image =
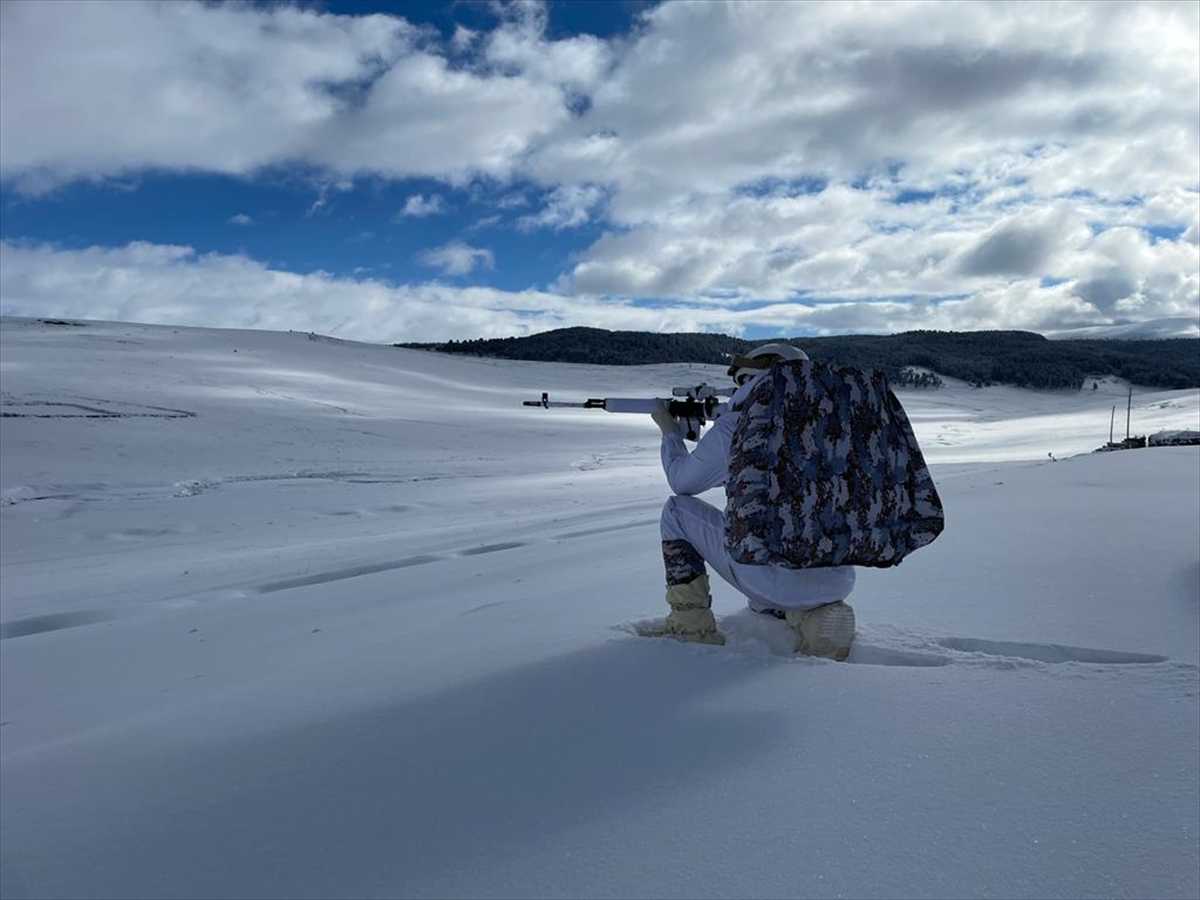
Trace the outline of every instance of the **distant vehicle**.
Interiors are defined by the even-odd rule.
[[[1149,446],[1165,446],[1200,445],[1200,431],[1192,430],[1169,430],[1156,433],[1149,437]]]
[[[1138,449],[1148,447],[1147,437],[1143,436],[1133,436],[1117,442],[1111,441],[1096,450],[1096,452],[1105,452],[1129,449]]]

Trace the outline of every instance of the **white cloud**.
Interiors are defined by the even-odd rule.
[[[443,197],[438,194],[433,194],[427,198],[423,195],[417,194],[408,197],[403,208],[397,215],[398,219],[409,218],[421,218],[444,213],[446,209]]]
[[[506,210],[519,208],[529,205],[529,198],[520,191],[502,195],[493,202],[497,209]]]
[[[891,295],[978,290],[988,278],[998,285],[1023,276],[1072,277],[1064,247],[1080,241],[1084,207],[1104,226],[1130,218],[1138,208],[1107,202],[1137,197],[1196,234],[1197,122],[1196,16],[1185,4],[1067,4],[1017,8],[1009,4],[670,4],[659,5],[581,117],[529,163],[546,180],[606,179],[613,189],[608,214],[618,228],[587,250],[562,289],[631,296],[705,297],[731,291],[742,297],[779,298],[799,289],[849,292],[866,285]],[[741,185],[820,175],[831,183],[832,198],[790,201],[742,195]],[[907,189],[938,190],[950,185],[961,195],[905,208],[889,205],[886,196]],[[966,253],[957,277],[936,260]],[[899,223],[912,237],[879,230]]]
[[[499,27],[488,35],[484,52],[486,60],[491,66],[514,73],[520,73],[538,82],[559,85],[572,94],[583,96],[593,91],[607,74],[614,58],[614,48],[600,39],[586,34],[555,40],[546,39],[547,15],[544,5],[537,2],[511,4],[500,8],[505,19]]]
[[[470,225],[465,229],[468,233],[475,232],[496,226],[502,221],[502,217],[497,214],[493,214],[480,219]]]
[[[1073,291],[1104,313],[1117,318],[1135,318],[1190,317],[1200,322],[1200,247],[1185,241],[1149,241],[1144,232],[1131,227],[1109,229],[1095,238],[1080,256]]]
[[[109,177],[144,168],[205,170],[240,175],[293,161],[348,176],[373,172],[391,177],[426,176],[462,181],[476,174],[507,176],[533,143],[567,118],[568,84],[577,85],[587,71],[551,77],[550,62],[520,50],[539,38],[512,25],[492,34],[498,38],[513,31],[502,72],[485,59],[471,69],[451,65],[429,36],[399,17],[321,14],[292,7],[143,2],[61,2],[4,2],[0,46],[0,157],[3,176],[27,191],[46,190],[71,179]],[[538,70],[527,75],[522,58]]]
[[[1063,272],[1062,252],[1083,246],[1090,234],[1087,224],[1067,205],[1062,203],[1040,209],[1026,210],[999,220],[970,247],[957,262],[958,271],[969,278],[994,276],[1003,279],[1018,277],[1058,276]]]
[[[606,306],[546,291],[509,292],[486,287],[454,287],[437,281],[397,287],[377,280],[336,277],[324,272],[300,274],[273,269],[243,255],[199,254],[191,247],[134,243],[123,247],[64,250],[48,245],[0,241],[0,314],[16,316],[57,316],[166,324],[314,331],[368,342],[444,340],[451,336],[492,336],[526,334],[566,325],[647,330],[696,330],[711,326],[711,320],[688,309],[642,309],[621,304]],[[722,315],[721,325],[735,326],[733,320]]]
[[[461,184],[478,175],[508,178],[530,147],[568,117],[561,89],[521,76],[482,75],[451,67],[443,57],[414,52],[401,58],[373,83],[361,106],[327,117],[307,134],[309,160],[350,173],[380,173],[394,177],[424,176]]]
[[[108,176],[145,167],[188,168],[242,174],[279,161],[306,157],[314,130],[337,116],[347,103],[328,89],[330,85],[352,86],[411,50],[414,30],[402,20],[385,17],[321,16],[286,6],[258,7],[124,0],[120,3],[64,2],[4,3],[0,48],[3,102],[0,106],[0,153],[4,176],[49,185],[71,178]]]
[[[1043,195],[1096,187],[1106,196],[1150,195],[1186,171],[1194,183],[1197,145],[1195,46],[1199,35],[1193,3],[1063,4],[1016,8],[1008,3],[666,3],[650,9],[634,35],[608,41],[585,35],[551,40],[541,4],[505,5],[501,25],[483,35],[460,28],[446,45],[399,17],[320,14],[292,7],[202,4],[5,2],[0,61],[4,72],[0,138],[5,176],[29,185],[157,167],[244,173],[291,160],[351,175],[430,176],[458,183],[477,175],[531,175],[547,185],[613,184],[614,213],[629,224],[697,194],[720,193],[760,177],[818,173],[848,180],[900,159],[910,182],[984,170],[998,157],[1046,147],[1013,169]],[[450,58],[471,51],[465,65]]]
[[[232,216],[229,220],[230,223],[242,226],[248,226],[254,224],[254,219],[250,216],[244,213],[239,213]]]
[[[603,189],[594,185],[564,185],[553,190],[547,198],[543,209],[536,213],[520,217],[517,221],[517,227],[522,230],[533,230],[539,228],[550,228],[556,230],[578,227],[591,221],[594,209],[604,201],[605,194]]]
[[[442,269],[444,275],[459,276],[470,274],[478,265],[490,269],[494,268],[495,263],[492,251],[482,248],[473,247],[459,240],[454,240],[444,245],[426,250],[418,254],[418,261],[425,265]]]
[[[1028,278],[959,299],[914,301],[857,299],[773,303],[756,308],[730,308],[716,304],[656,303],[652,308],[617,300],[602,303],[553,291],[505,291],[487,287],[455,287],[437,281],[399,286],[372,279],[338,277],[322,272],[301,275],[276,269],[242,255],[200,254],[190,247],[136,243],[116,248],[59,249],[49,245],[0,241],[0,314],[19,316],[54,316],[183,325],[313,331],[366,341],[428,341],[460,337],[520,335],[568,325],[634,330],[743,332],[748,327],[776,328],[787,334],[859,331],[882,333],[923,328],[950,330],[1017,328],[1048,331],[1121,320],[1106,316],[1077,296],[1071,282],[1048,287]],[[1195,310],[1197,285],[1195,280],[1175,284],[1182,308]],[[1142,296],[1149,296],[1147,280],[1138,283]]]
[[[555,289],[599,297],[648,297],[736,308],[750,301],[775,301],[770,309],[794,326],[878,330],[918,327],[1062,329],[1083,323],[1099,324],[1124,318],[1200,317],[1200,251],[1184,240],[1153,242],[1145,231],[1130,225],[1093,235],[1086,223],[1092,211],[1078,211],[1065,201],[993,219],[987,210],[951,214],[948,202],[896,206],[884,192],[832,187],[820,193],[793,197],[742,197],[728,204],[714,198],[681,206],[669,220],[599,239]],[[906,313],[877,304],[880,299],[905,300]],[[1137,308],[1117,301],[1137,297]],[[761,323],[764,312],[756,309],[752,320]]]
[[[452,50],[459,54],[463,54],[468,53],[479,38],[479,32],[457,24],[450,42]]]
[[[311,212],[331,213],[333,192],[351,188],[359,176],[434,178],[502,211],[544,197],[515,221],[523,229],[605,225],[606,233],[575,255],[551,295],[576,297],[580,323],[618,312],[625,323],[644,314],[622,298],[657,299],[675,318],[731,330],[766,316],[795,328],[1000,327],[1043,327],[1166,315],[1200,317],[1195,274],[1200,266],[1200,72],[1195,64],[1200,25],[1193,3],[667,3],[648,9],[632,33],[613,39],[549,37],[546,9],[538,3],[498,6],[501,22],[489,31],[460,30],[447,42],[396,17],[319,14],[283,6],[122,3],[10,3],[0,4],[0,176],[26,191],[48,189],[68,179],[114,177],[153,168],[246,174],[290,161],[316,170],[323,185]],[[495,265],[490,252],[457,241],[419,257],[450,276]],[[399,216],[442,212],[442,194],[409,198]],[[1148,228],[1167,229],[1179,239],[1150,242]]]
[[[1099,165],[1111,169],[1105,180],[1123,192],[1155,186],[1155,176],[1191,162],[1195,146],[1195,15],[1186,5],[1070,4],[1024,8],[1005,3],[882,3],[662,4],[649,13],[650,25],[601,87],[576,129],[581,139],[611,133],[619,142],[617,177],[642,187],[630,200],[721,190],[755,177],[823,172],[841,176],[880,169],[888,159],[904,161],[908,178],[978,169],[1001,151],[1022,150],[1038,144],[1059,144],[1071,189]]]
[[[317,197],[305,213],[305,217],[311,217],[319,213],[327,214],[331,212],[330,194],[347,193],[354,189],[354,182],[348,179],[337,179],[332,181],[326,180],[320,182],[317,187],[318,193]]]

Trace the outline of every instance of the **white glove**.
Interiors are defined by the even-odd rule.
[[[651,417],[654,422],[659,428],[663,436],[666,437],[672,434],[679,434],[679,423],[677,419],[671,415],[667,401],[660,398],[655,400],[655,411],[651,413]]]

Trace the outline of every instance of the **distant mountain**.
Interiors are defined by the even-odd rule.
[[[1200,321],[1194,318],[1182,317],[1175,317],[1115,325],[1085,327],[1051,332],[1047,332],[1046,336],[1054,340],[1090,338],[1099,339],[1164,339],[1185,337],[1190,338],[1200,337]]]
[[[1087,376],[1117,376],[1137,385],[1174,389],[1200,387],[1200,338],[1145,340],[1090,339],[1050,340],[1037,333],[1012,331],[948,332],[916,331],[887,336],[855,335],[782,339],[804,349],[813,360],[882,370],[895,383],[913,382],[913,370],[928,370],[977,385],[1004,383],[1038,389],[1080,388]],[[723,365],[734,355],[762,343],[721,334],[629,332],[577,327],[549,331],[525,337],[395,345],[447,353],[511,359],[614,365],[639,365],[684,362]]]
[[[727,363],[731,356],[755,344],[722,334],[702,333],[666,333],[615,331],[583,327],[570,327],[517,338],[484,339],[431,344],[399,344],[395,346],[435,350],[440,352],[514,359],[611,365],[640,365],[685,362],[720,364]]]

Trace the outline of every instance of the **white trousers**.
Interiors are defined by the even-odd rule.
[[[724,513],[694,496],[674,495],[664,505],[661,521],[662,540],[684,540],[690,543],[711,568],[747,597],[749,608],[758,611],[773,609],[805,609],[848,598],[855,584],[855,572],[853,566],[807,569],[792,569],[775,566],[749,565],[733,561],[725,545]]]

